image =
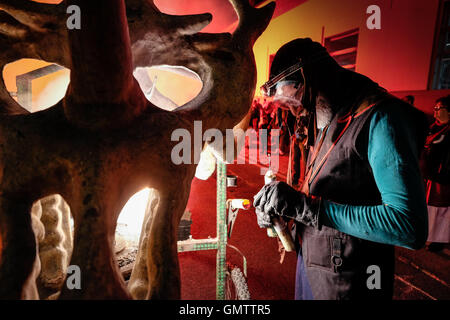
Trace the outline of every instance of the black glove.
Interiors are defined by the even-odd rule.
[[[262,228],[267,228],[272,226],[271,218],[275,216],[279,216],[300,222],[308,226],[319,227],[319,219],[320,199],[318,198],[313,199],[306,196],[305,194],[298,192],[287,184],[283,182],[276,181],[266,185],[254,196],[254,201],[253,203],[257,217],[257,223]]]

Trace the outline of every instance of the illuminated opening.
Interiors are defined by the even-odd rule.
[[[132,196],[127,202],[121,211],[117,223],[115,235],[115,241],[114,246],[117,263],[123,277],[125,281],[129,280],[138,254],[139,242],[146,214],[149,206],[150,195],[153,189],[145,188]]]
[[[21,59],[4,66],[3,73],[3,78],[5,82],[6,88],[13,98],[24,108],[32,113],[46,109],[54,105],[64,98],[70,81],[70,70],[53,63],[34,59]],[[155,105],[160,108],[170,111],[189,102],[199,94],[203,85],[199,76],[194,72],[182,66],[175,66],[164,65],[141,68],[136,68],[134,75],[147,99]]]
[[[183,105],[194,99],[201,91],[203,84],[198,74],[185,67],[177,66],[162,65],[143,68],[136,68],[134,75],[147,99],[158,107],[166,110],[171,111],[178,107]]]
[[[117,221],[116,238],[119,236],[124,238],[125,240],[137,245],[138,243],[141,232],[150,192],[150,188],[145,188],[132,196],[125,205],[122,210]]]
[[[70,70],[55,64],[41,60],[31,59],[21,59],[4,66],[3,73],[3,77],[7,90],[18,103],[24,108],[30,112],[37,112],[48,108],[56,104],[65,96],[70,80]]]

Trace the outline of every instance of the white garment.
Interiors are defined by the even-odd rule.
[[[429,232],[427,241],[432,242],[446,243],[450,243],[450,207],[440,207],[428,206],[428,212]]]

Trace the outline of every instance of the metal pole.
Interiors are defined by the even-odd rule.
[[[227,266],[226,265],[226,256],[227,234],[226,207],[226,164],[217,158],[217,230],[218,246],[216,266],[216,300],[225,300],[225,286]]]

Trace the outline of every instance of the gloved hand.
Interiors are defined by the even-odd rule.
[[[275,216],[279,216],[297,221],[309,226],[318,227],[318,220],[320,205],[320,199],[317,198],[313,199],[308,197],[304,194],[297,191],[284,182],[277,181],[266,185],[254,196],[254,201],[253,203],[257,217],[257,223],[262,228],[267,228],[272,226],[271,218]]]

